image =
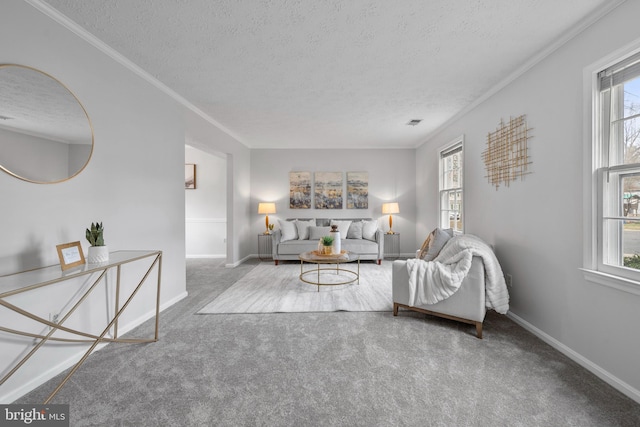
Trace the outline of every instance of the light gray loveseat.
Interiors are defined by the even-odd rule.
[[[323,218],[317,218],[314,225],[309,226],[309,236],[300,236],[296,233],[296,238],[283,241],[283,230],[277,228],[272,234],[272,256],[276,265],[282,260],[299,260],[299,254],[317,249],[319,238],[329,234],[331,219]],[[373,260],[380,264],[384,255],[384,232],[377,227],[377,222],[369,218],[335,218],[339,222],[346,221],[357,222],[366,221],[369,227],[376,223],[375,232],[369,233],[368,238],[360,237],[358,230],[358,224],[346,233],[341,230],[341,249],[360,254],[360,260]],[[298,219],[286,219],[289,223],[297,221],[313,223],[313,219],[305,218]],[[281,226],[289,226],[289,224],[284,224],[280,220]]]

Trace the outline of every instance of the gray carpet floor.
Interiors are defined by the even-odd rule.
[[[188,297],[161,314],[160,342],[142,345],[111,345],[91,356],[54,399],[52,403],[70,403],[71,426],[599,426],[640,426],[640,406],[505,317],[490,311],[485,322],[483,340],[476,339],[473,326],[404,311],[395,319],[389,312],[360,312],[198,315],[194,314],[258,264],[256,260],[233,269],[224,268],[221,262],[209,260],[187,260]],[[41,403],[57,383],[55,378],[15,403]],[[151,320],[133,331],[131,335],[151,334],[154,326]]]

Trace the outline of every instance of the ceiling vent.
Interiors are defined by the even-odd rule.
[[[419,124],[422,120],[420,119],[413,119],[408,122],[407,125],[411,126],[415,126]]]

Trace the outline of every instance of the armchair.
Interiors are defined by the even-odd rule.
[[[453,235],[446,230],[436,228],[428,237],[416,258],[403,261],[394,261],[392,268],[392,293],[394,305],[393,314],[397,316],[399,307],[475,325],[477,337],[482,339],[482,324],[488,308],[505,315],[509,309],[509,296],[502,270],[492,248],[479,237],[469,234]]]
[[[410,306],[409,274],[406,260],[395,260],[392,265],[392,283],[393,315],[397,316],[400,308],[445,318],[469,324],[476,326],[476,335],[481,340],[483,321],[486,315],[485,292],[485,268],[481,257],[473,255],[470,269],[460,286],[457,292],[448,298],[434,304],[423,304],[416,306]]]

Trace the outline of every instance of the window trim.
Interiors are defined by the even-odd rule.
[[[640,273],[623,267],[614,267],[608,266],[604,268],[600,265],[603,258],[603,243],[602,228],[599,223],[602,219],[602,211],[603,207],[599,197],[600,183],[598,169],[602,164],[603,156],[600,144],[595,144],[595,138],[601,135],[601,125],[599,73],[604,70],[622,62],[631,56],[640,53],[640,39],[625,46],[587,66],[583,70],[583,210],[584,214],[583,231],[583,265],[580,269],[586,281],[640,296]]]
[[[465,183],[466,178],[465,167],[466,163],[465,152],[464,133],[438,149],[438,188],[437,195],[438,199],[437,208],[438,227],[442,227],[441,216],[443,210],[442,203],[443,179],[444,174],[443,173],[442,156],[450,153],[460,147],[462,160],[462,177],[460,189],[462,193],[462,207],[460,210],[460,214],[462,218],[462,226],[460,230],[455,230],[454,233],[463,234],[465,229],[466,217],[465,212],[466,206]]]

